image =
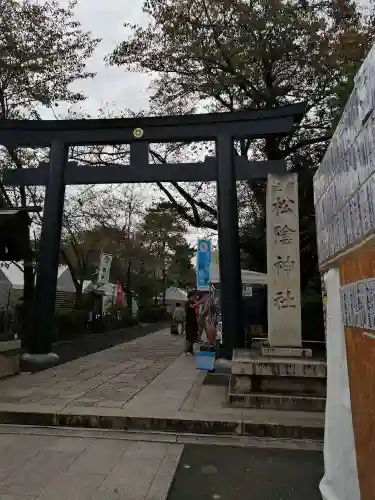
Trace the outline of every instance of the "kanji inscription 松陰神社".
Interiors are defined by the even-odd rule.
[[[267,191],[267,262],[268,284],[268,337],[271,347],[301,347],[301,314],[300,281],[299,232],[298,193],[298,182],[296,174],[288,174],[280,176],[269,175]]]

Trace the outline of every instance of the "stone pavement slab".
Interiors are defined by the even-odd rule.
[[[18,434],[0,434],[0,456],[19,456],[18,463],[2,463],[0,482],[0,500],[107,500],[112,499],[121,500],[165,500],[184,445],[167,443],[143,442],[85,437],[65,437],[49,435],[25,435],[20,428]]]

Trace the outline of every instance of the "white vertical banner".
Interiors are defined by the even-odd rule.
[[[112,260],[113,258],[111,254],[106,253],[102,253],[100,259],[100,264],[98,274],[98,284],[105,284],[109,282],[110,272]]]
[[[323,500],[360,500],[360,494],[352,417],[345,337],[342,305],[340,299],[340,277],[338,269],[330,269],[324,277],[327,300],[327,320],[326,324],[327,340],[326,346],[327,354],[327,389],[325,419],[324,454],[324,476],[320,484],[320,491]]]
[[[300,274],[299,221],[298,198],[298,179],[297,174],[272,175],[268,175],[266,213],[267,221],[267,263],[268,285],[268,337],[271,347],[301,347],[302,343],[301,332],[301,307]]]

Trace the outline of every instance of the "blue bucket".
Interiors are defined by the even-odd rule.
[[[211,371],[214,369],[215,356],[214,352],[205,351],[201,351],[197,353],[196,354],[196,368],[200,370]]]

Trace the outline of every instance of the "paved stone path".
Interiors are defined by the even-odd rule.
[[[23,374],[17,377],[0,381],[0,410],[11,411],[33,411],[37,408],[57,412],[67,407],[106,408],[122,408],[138,393],[169,366],[181,353],[183,349],[183,337],[171,337],[168,331],[164,330],[70,362],[33,375]]]
[[[111,330],[104,333],[89,334],[69,340],[54,343],[52,349],[59,357],[59,365],[69,362],[74,360],[118,345],[144,336],[166,327],[167,322],[156,324],[140,324],[117,330]]]
[[[226,387],[211,387],[202,385],[205,374],[196,369],[194,357],[180,356],[183,349],[184,338],[171,336],[168,330],[164,330],[114,347],[33,375],[24,375],[0,381],[0,423],[71,426],[106,428],[167,431],[212,434],[252,435],[266,437],[313,439],[322,439],[325,416],[314,413],[232,408],[226,406]]]

